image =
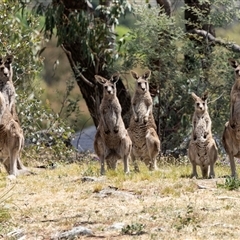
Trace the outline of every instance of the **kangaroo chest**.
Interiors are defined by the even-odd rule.
[[[120,109],[118,104],[111,103],[113,104],[108,104],[102,105],[100,109],[101,113],[105,120],[110,121],[115,121],[117,117],[121,114],[121,107]]]

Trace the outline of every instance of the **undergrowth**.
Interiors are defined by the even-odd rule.
[[[240,180],[237,178],[229,176],[227,176],[224,183],[223,184],[221,183],[217,183],[217,187],[219,188],[223,188],[231,191],[234,190],[235,190],[239,189],[240,185]]]

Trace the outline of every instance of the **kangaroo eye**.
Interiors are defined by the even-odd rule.
[[[236,74],[239,74],[239,69],[237,69],[235,70]]]
[[[197,107],[198,106],[201,104],[197,103]]]
[[[205,103],[203,103],[203,106],[205,106]]]

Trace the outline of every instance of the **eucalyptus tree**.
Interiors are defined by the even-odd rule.
[[[99,113],[99,106],[102,96],[101,86],[95,82],[94,75],[100,75],[109,78],[116,69],[112,67],[112,64],[119,59],[119,54],[116,39],[115,27],[119,22],[119,18],[127,12],[125,11],[131,11],[131,4],[126,0],[120,0],[106,1],[100,0],[96,5],[87,0],[53,0],[46,6],[39,2],[35,7],[38,13],[43,13],[45,16],[45,26],[44,30],[46,38],[51,38],[54,34],[58,40],[58,45],[62,47],[67,56],[78,85],[85,100],[89,111],[95,125],[98,126],[100,114]],[[117,95],[122,106],[122,115],[127,128],[130,116],[130,104],[131,98],[128,90],[120,79],[117,84]],[[167,4],[165,9],[169,11],[169,0],[163,0],[161,4]]]

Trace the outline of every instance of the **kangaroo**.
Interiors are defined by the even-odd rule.
[[[195,110],[193,115],[192,122],[193,127],[192,132],[190,143],[189,142],[188,156],[192,165],[192,172],[191,177],[198,177],[196,166],[199,165],[201,169],[203,179],[204,178],[215,178],[214,165],[217,160],[218,156],[218,152],[217,147],[215,141],[212,136],[211,127],[211,120],[208,112],[207,99],[207,94],[204,94],[202,98],[198,97],[195,93],[192,93],[192,97],[195,102]],[[208,176],[209,167],[210,165],[210,171]]]
[[[234,68],[235,72],[235,81],[232,87],[230,95],[230,115],[229,120],[230,121],[226,122],[222,137],[222,142],[227,154],[228,154],[230,163],[232,177],[237,177],[237,175],[234,157],[240,158],[240,65],[237,61],[233,59],[229,59],[229,61],[230,65]]]
[[[151,73],[148,69],[142,76],[138,76],[137,72],[131,71],[132,77],[136,80],[135,85],[135,90],[134,94],[132,98],[132,114],[129,125],[128,132],[133,144],[131,155],[136,171],[139,171],[139,168],[137,164],[136,159],[138,158],[142,159],[149,168],[149,170],[157,170],[156,158],[160,151],[160,141],[158,136],[156,130],[157,129],[152,111],[152,98],[149,91],[149,85],[148,80],[150,77]]]
[[[109,169],[116,169],[117,160],[122,158],[124,163],[124,172],[129,174],[129,159],[132,146],[132,143],[124,124],[121,114],[122,109],[116,94],[116,84],[119,79],[119,74],[115,74],[108,80],[98,75],[95,75],[95,80],[103,86],[103,97],[100,106],[100,119],[99,123],[95,137],[94,144],[94,148],[96,153],[100,159],[101,167],[101,175],[105,174],[105,159]]]
[[[20,151],[22,150],[24,143],[24,138],[23,131],[20,126],[19,120],[16,112],[15,105],[15,88],[12,81],[13,74],[12,65],[13,56],[8,56],[4,59],[0,56],[0,97],[1,101],[0,108],[0,160],[4,165],[7,172],[12,176],[16,176],[22,173],[30,173],[23,164],[20,159]]]

